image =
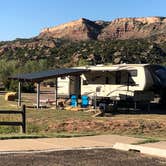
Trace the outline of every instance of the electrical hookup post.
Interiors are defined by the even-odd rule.
[[[102,91],[101,90],[101,86],[97,86],[99,87],[96,87],[94,94],[94,108],[96,111],[97,107],[97,98],[98,92]]]

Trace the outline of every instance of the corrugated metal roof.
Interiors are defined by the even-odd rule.
[[[81,74],[90,71],[86,69],[80,69],[68,68],[64,68],[62,69],[50,70],[38,72],[31,73],[25,74],[20,74],[13,76],[9,77],[9,79],[17,80],[22,81],[27,81],[38,82],[48,79],[64,76],[73,75]]]

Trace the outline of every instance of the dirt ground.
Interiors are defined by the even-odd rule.
[[[109,118],[105,119],[83,120],[76,119],[78,120],[69,119],[49,125],[47,130],[54,132],[61,132],[74,133],[72,132],[79,133],[88,132],[103,133],[122,134],[133,135],[131,134],[141,135],[139,134],[146,136],[166,138],[166,122],[164,121],[151,120],[137,119],[120,119]]]
[[[31,153],[27,154],[23,153],[13,154],[1,154],[0,157],[0,166],[86,166],[134,166],[162,166],[166,165],[166,160],[164,159],[151,157],[142,155],[137,152],[127,152],[119,151],[111,149],[93,149],[89,150],[83,149],[85,150],[73,150],[57,151],[51,152]]]

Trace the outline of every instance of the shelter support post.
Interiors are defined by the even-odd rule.
[[[97,104],[97,100],[96,102],[97,97],[97,93],[95,92],[94,91],[94,96],[93,97],[94,101],[93,105],[95,110],[96,110]]]
[[[57,102],[58,96],[58,78],[56,76],[55,83],[55,105],[56,109],[58,105],[58,100]]]
[[[20,108],[21,104],[21,82],[19,80],[18,89],[18,105]]]
[[[40,82],[38,82],[37,85],[37,110],[40,106]]]

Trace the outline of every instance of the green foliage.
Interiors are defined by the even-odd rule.
[[[5,45],[5,51],[2,50],[0,54],[1,58],[0,63],[0,81],[5,87],[5,89],[16,90],[18,85],[16,81],[12,81],[8,80],[9,76],[18,74],[27,73],[51,69],[66,67],[79,66],[88,65],[105,64],[112,63],[110,64],[121,63],[139,63],[162,64],[166,64],[166,43],[157,44],[152,41],[153,40],[147,39],[119,40],[115,40],[99,41],[94,40],[77,42],[73,42],[60,39],[55,39],[51,38],[45,39],[32,38],[30,39],[17,39],[13,41],[0,42],[0,48]],[[28,91],[33,89],[33,84],[27,84],[23,90]],[[54,43],[56,46],[50,46],[49,43]],[[119,53],[119,55],[116,54]]]
[[[2,82],[6,89],[10,89],[10,79],[9,81],[8,76],[12,76],[10,75],[15,74],[15,71],[17,64],[16,62],[12,60],[13,61],[0,60],[0,82]]]
[[[7,134],[11,133],[9,134],[14,133],[18,133],[20,130],[20,128],[16,126],[0,126],[0,134]]]
[[[27,132],[30,133],[37,133],[41,130],[40,126],[33,124],[29,123],[28,125]]]
[[[78,66],[86,66],[88,64],[86,60],[84,59],[80,59],[78,63]]]
[[[137,143],[133,143],[133,145],[138,145],[150,143],[155,143],[161,141],[159,139],[153,138],[147,138],[144,140],[138,141]]]
[[[24,65],[25,66],[20,66],[19,68],[19,72],[22,73],[27,73],[34,72],[38,71],[47,70],[48,68],[47,60],[42,59],[37,61],[28,60]]]
[[[46,60],[32,61],[28,61],[23,65],[20,64],[20,62],[13,60],[0,60],[0,81],[4,86],[6,90],[12,90],[17,91],[18,87],[18,81],[10,80],[7,78],[13,75],[21,74],[24,73],[28,73],[38,71],[46,70],[47,68],[47,62]],[[24,83],[22,87],[22,91],[25,92],[34,92],[34,84],[32,83]]]
[[[60,67],[67,66],[76,66],[82,64],[87,64],[110,63],[114,63],[115,56],[114,55],[115,52],[121,52],[121,59],[120,63],[162,63],[166,62],[166,48],[165,43],[157,44],[153,42],[153,41],[149,39],[115,40],[98,41],[94,40],[77,42],[66,41],[61,39],[52,39],[54,38],[42,39],[33,38],[31,39],[17,39],[11,42],[0,42],[0,46],[4,44],[13,44],[20,45],[17,47],[14,45],[14,49],[11,47],[5,50],[5,52],[0,56],[4,59],[17,61],[21,65],[26,65],[28,62],[33,68],[36,61],[37,63],[43,60],[47,65],[47,69]],[[55,43],[55,47],[49,47],[49,43]],[[78,60],[74,62],[76,55],[80,55]],[[94,58],[90,60],[89,56],[93,53]],[[32,71],[36,71],[36,69],[32,68]],[[33,62],[30,64],[29,60]]]

